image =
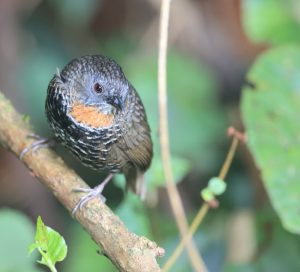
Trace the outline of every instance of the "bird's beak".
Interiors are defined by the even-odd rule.
[[[122,98],[123,97],[113,96],[108,99],[108,103],[110,104],[120,111],[122,110],[124,105],[124,102]]]

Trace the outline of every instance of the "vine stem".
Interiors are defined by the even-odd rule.
[[[167,53],[168,31],[169,18],[170,10],[171,0],[162,0],[161,5],[159,41],[158,66],[158,99],[160,119],[160,143],[162,160],[168,195],[174,216],[181,235],[183,237],[185,237],[188,231],[188,225],[184,209],[177,188],[175,184],[171,166],[169,143],[168,121],[167,114],[167,81],[166,77],[167,71],[166,65],[167,61]],[[188,254],[195,271],[207,271],[205,265],[192,240],[190,238],[186,244]]]
[[[189,229],[187,234],[183,237],[181,241],[178,245],[169,259],[168,259],[163,268],[162,271],[165,272],[169,271],[179,257],[183,250],[185,246],[191,239],[194,234],[200,225],[208,211],[210,207],[208,203],[204,203],[200,208],[193,221]],[[219,178],[223,180],[224,180],[228,172],[238,145],[239,139],[238,137],[234,136],[231,145],[224,163],[219,174]]]

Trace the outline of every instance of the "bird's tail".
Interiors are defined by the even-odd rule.
[[[133,167],[125,174],[126,180],[126,190],[130,189],[131,190],[136,194],[143,200],[145,199],[146,195],[146,185],[144,181],[144,173],[139,170],[135,167]]]

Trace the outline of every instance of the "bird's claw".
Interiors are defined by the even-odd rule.
[[[80,199],[72,211],[72,215],[74,218],[74,216],[78,210],[81,210],[84,205],[89,201],[94,198],[98,197],[104,203],[106,202],[106,198],[101,194],[104,188],[104,186],[101,186],[101,184],[93,189],[81,188],[77,188],[72,191],[77,192],[83,192],[88,194],[84,196],[80,198]]]
[[[106,199],[102,194],[102,192],[104,189],[107,183],[112,179],[113,175],[111,172],[99,185],[92,189],[88,188],[76,188],[72,191],[79,192],[84,192],[88,194],[82,197],[81,197],[79,201],[73,209],[72,212],[72,214],[73,218],[79,208],[80,211],[82,208],[87,202],[96,197],[99,197],[102,202],[105,203]]]
[[[34,152],[40,148],[45,147],[53,146],[55,144],[55,140],[52,138],[44,138],[36,134],[32,134],[34,133],[27,135],[28,138],[37,139],[32,144],[24,148],[21,152],[19,156],[20,160],[22,160],[25,155],[29,152],[31,151]]]

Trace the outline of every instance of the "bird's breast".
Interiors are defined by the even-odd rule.
[[[114,121],[114,115],[112,114],[103,113],[99,107],[95,106],[88,106],[81,103],[75,103],[70,107],[69,112],[69,114],[71,118],[72,118],[78,123],[84,126],[87,126],[93,128],[106,128],[112,126]]]
[[[61,127],[55,123],[53,127],[57,137],[61,139],[61,143],[68,148],[75,157],[76,157],[85,165],[96,170],[107,170],[111,172],[119,172],[125,162],[120,161],[121,157],[115,153],[114,145],[118,140],[126,131],[124,127],[120,127],[118,121],[113,114],[109,114],[99,108],[101,107],[86,105],[77,102],[68,106],[68,110],[66,111],[67,119],[71,121],[69,123],[66,127]]]

